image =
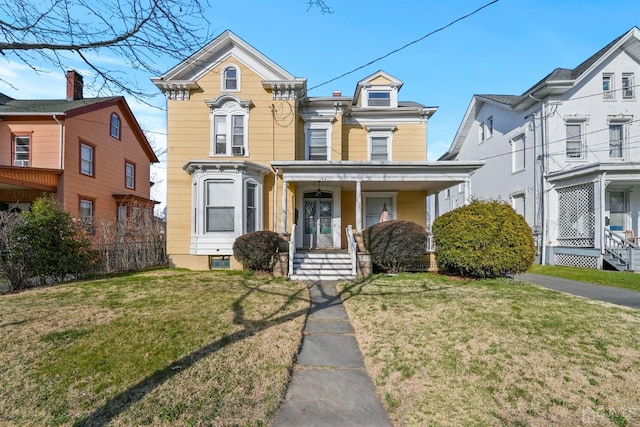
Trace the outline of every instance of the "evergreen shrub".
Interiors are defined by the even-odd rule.
[[[276,259],[276,255],[278,251],[280,234],[270,231],[256,231],[239,236],[235,241],[233,245],[233,253],[235,258],[239,261],[247,268],[253,271],[272,272]]]
[[[432,229],[436,246],[436,256],[439,270],[445,273],[468,277],[482,278],[499,277],[525,272],[532,264],[535,258],[536,250],[531,229],[522,216],[518,214],[506,202],[474,200],[470,204],[451,211],[439,217],[434,221]]]
[[[418,259],[423,257],[426,251],[427,235],[426,230],[418,224],[409,221],[399,220],[392,220],[375,224],[363,230],[363,239],[365,247],[371,256],[372,262],[376,268],[388,273],[396,273],[406,271]]]

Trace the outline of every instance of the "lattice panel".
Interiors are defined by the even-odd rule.
[[[597,269],[599,268],[599,258],[597,257],[581,255],[565,254],[555,254],[555,265],[586,268]]]
[[[590,183],[581,185],[558,189],[559,205],[558,220],[559,224],[558,237],[559,243],[563,246],[586,247],[594,247],[595,231],[594,192],[593,184]]]

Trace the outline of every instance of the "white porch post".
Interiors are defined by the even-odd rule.
[[[356,220],[356,232],[361,233],[363,228],[362,225],[362,200],[361,181],[357,180],[356,183],[356,198],[355,202],[356,216],[355,214]]]
[[[289,182],[283,178],[282,198],[281,219],[281,233],[286,233],[287,213],[287,203],[288,193],[287,191]],[[290,238],[294,238],[293,236]]]

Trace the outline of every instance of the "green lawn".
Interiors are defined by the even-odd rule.
[[[301,339],[301,332],[309,303],[307,289],[300,284],[244,274],[159,270],[117,278],[60,285],[0,297],[0,425],[122,425],[268,425],[275,415],[286,388],[290,370]]]
[[[583,268],[543,265],[533,265],[528,272],[530,273],[539,274],[574,280],[590,283],[640,291],[640,274],[628,272],[623,272],[599,270]]]
[[[584,425],[611,426],[640,425],[640,312],[579,298],[508,279],[471,281],[430,274],[401,274],[395,277],[375,276],[362,282],[341,286],[344,302],[364,356],[367,369],[394,424],[398,426],[519,426]]]

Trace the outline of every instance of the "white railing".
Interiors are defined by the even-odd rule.
[[[633,250],[639,247],[635,245],[631,242],[605,228],[605,253],[609,254],[621,264],[630,269],[634,268],[631,264],[633,259]]]
[[[357,246],[354,235],[352,229],[352,225],[348,225],[346,228],[346,233],[349,253],[351,260],[352,275],[355,277],[357,274]]]
[[[294,258],[296,246],[295,244],[296,228],[296,224],[292,224],[292,226],[289,243],[289,256],[288,263],[289,261],[288,272],[288,277],[291,277],[293,274]]]

